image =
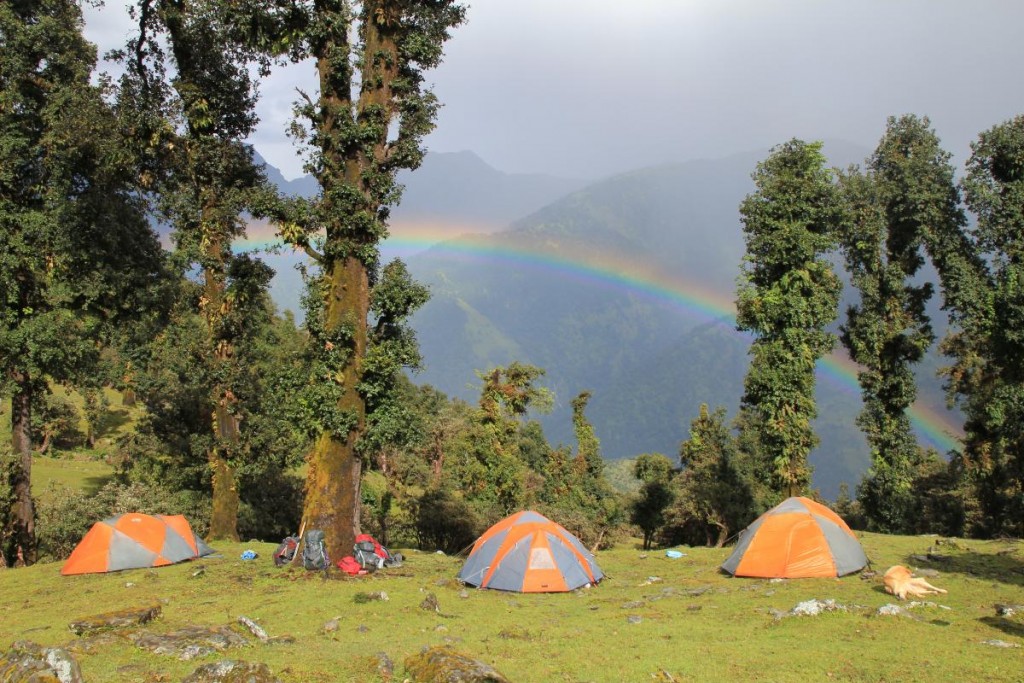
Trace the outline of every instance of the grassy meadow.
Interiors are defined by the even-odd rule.
[[[377,671],[377,653],[384,653],[395,663],[394,680],[404,680],[403,659],[427,646],[447,644],[496,668],[512,681],[1021,681],[1024,674],[1024,620],[997,616],[995,604],[1024,605],[1024,554],[1018,541],[987,542],[864,534],[861,541],[876,571],[895,563],[918,564],[910,558],[932,548],[949,558],[933,564],[941,573],[930,581],[950,592],[909,610],[909,616],[878,616],[877,609],[896,600],[883,592],[880,581],[854,575],[840,579],[776,581],[732,578],[717,571],[729,549],[683,548],[685,557],[671,560],[661,551],[642,552],[633,542],[599,553],[597,560],[609,577],[597,586],[569,594],[526,595],[463,588],[455,580],[460,558],[407,550],[404,565],[359,578],[272,566],[273,543],[214,543],[221,556],[158,569],[132,570],[113,574],[60,577],[58,562],[0,573],[0,645],[24,638],[46,645],[62,645],[76,638],[66,627],[72,619],[160,602],[163,615],[145,628],[162,633],[190,625],[219,626],[235,622],[240,614],[254,619],[272,636],[291,635],[294,643],[258,644],[222,657],[265,662],[285,682],[386,680]],[[184,661],[143,651],[117,639],[93,655],[78,655],[86,681],[175,681],[215,657]],[[810,599],[833,600],[847,609],[815,616],[777,616]],[[420,607],[429,592],[437,597],[439,612]],[[259,552],[259,559],[246,562],[239,557],[246,548]],[[384,590],[389,600],[364,600],[366,594]],[[325,624],[338,616],[337,631],[325,631]]]
[[[879,577],[777,581],[732,578],[717,570],[731,549],[680,548],[686,556],[670,560],[662,550],[644,552],[636,539],[596,555],[607,577],[600,585],[568,594],[524,595],[462,587],[456,580],[461,558],[403,549],[405,565],[360,577],[272,566],[273,543],[213,543],[220,556],[158,569],[141,569],[103,575],[60,577],[60,562],[0,572],[0,651],[22,638],[52,647],[75,640],[67,625],[72,621],[101,613],[159,603],[163,614],[144,629],[166,633],[189,625],[224,626],[244,615],[257,621],[271,637],[290,635],[294,643],[261,644],[253,637],[251,647],[188,661],[144,651],[117,637],[92,654],[76,654],[87,683],[179,681],[201,664],[223,658],[264,662],[285,683],[388,680],[378,670],[379,652],[394,662],[393,681],[405,680],[404,660],[427,646],[446,645],[493,666],[513,682],[726,681],[804,682],[809,681],[1024,681],[1024,615],[998,616],[996,604],[1024,606],[1024,544],[1015,540],[987,541],[861,534],[862,545],[879,575],[895,563],[938,570],[931,582],[950,592],[908,609],[906,616],[879,616],[877,608],[897,601],[883,591]],[[51,481],[86,491],[98,489],[111,470],[94,453],[82,449],[56,458],[35,458],[33,489],[45,496]],[[782,616],[803,601],[833,600],[844,609],[815,616]],[[430,593],[437,597],[438,611],[420,607]],[[917,558],[931,551],[945,558],[926,563]],[[249,548],[260,554],[253,562],[239,558]],[[383,590],[388,601],[364,599]],[[324,628],[337,617],[337,630]],[[109,438],[121,424],[103,433]]]

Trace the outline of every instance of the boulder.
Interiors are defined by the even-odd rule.
[[[83,683],[82,675],[78,663],[66,650],[59,648],[47,648],[29,641],[18,641],[13,643],[9,651],[0,656],[0,681],[7,683]]]
[[[222,661],[202,665],[195,670],[187,677],[183,679],[183,683],[281,683],[280,679],[274,676],[266,664],[229,660],[220,660]]]
[[[489,665],[445,646],[435,646],[405,659],[405,669],[413,683],[509,683],[508,679]]]
[[[72,622],[68,624],[70,630],[77,635],[85,635],[94,633],[99,631],[124,628],[145,624],[159,616],[161,612],[160,604],[154,604],[148,606],[132,608],[86,617]]]

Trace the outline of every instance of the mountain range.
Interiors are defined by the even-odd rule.
[[[674,459],[702,402],[736,415],[747,365],[750,336],[736,331],[731,306],[744,248],[738,205],[753,188],[751,174],[767,150],[720,159],[700,160],[636,170],[595,181],[501,173],[471,153],[429,154],[421,168],[400,178],[407,189],[391,220],[395,237],[382,245],[384,257],[402,256],[416,279],[430,287],[432,298],[412,319],[424,359],[424,368],[412,378],[474,403],[480,386],[475,372],[521,360],[547,370],[542,382],[556,397],[551,414],[538,416],[551,443],[573,444],[570,401],[582,391],[592,394],[587,412],[608,460],[659,451]],[[861,403],[848,371],[835,363],[820,365],[817,399],[820,414],[815,426],[822,443],[811,455],[816,488],[833,500],[842,481],[855,486],[869,463],[867,444],[853,422]],[[280,307],[297,310],[299,280],[292,268],[297,255],[269,256],[279,274],[271,290]],[[827,143],[825,150],[835,167],[865,159],[869,151],[844,143]],[[283,190],[308,195],[316,191],[311,178],[286,181],[273,168],[267,171]],[[938,382],[924,376],[922,391],[933,405],[941,403]]]

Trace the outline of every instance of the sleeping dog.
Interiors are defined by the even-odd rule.
[[[894,595],[901,600],[905,600],[907,596],[918,597],[934,594],[947,593],[947,591],[931,585],[924,578],[912,577],[912,572],[907,568],[901,565],[895,565],[887,570],[883,578],[886,592]]]

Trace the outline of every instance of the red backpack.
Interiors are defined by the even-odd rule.
[[[361,573],[366,573],[359,563],[353,556],[346,556],[338,560],[336,564],[340,570],[351,575],[357,575]]]

